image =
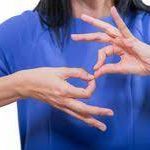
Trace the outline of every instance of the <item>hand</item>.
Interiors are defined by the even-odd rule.
[[[112,116],[113,114],[112,110],[88,105],[76,99],[81,98],[89,98],[92,94],[95,88],[95,83],[94,76],[89,74],[85,70],[77,68],[36,68],[38,69],[27,70],[16,73],[19,79],[23,80],[22,81],[18,90],[19,94],[23,97],[30,97],[41,100],[48,103],[54,107],[63,111],[83,121],[88,124],[97,128],[103,131],[107,130],[106,129],[106,125],[99,121],[94,118],[93,115]],[[66,79],[71,78],[71,77],[80,78],[88,82],[88,86],[86,89],[82,88],[79,88],[75,87],[67,82]]]
[[[119,15],[115,7],[112,7],[111,12],[111,14],[118,28],[115,27],[105,22],[86,15],[82,15],[81,19],[88,23],[101,29],[105,32],[104,33],[98,32],[99,33],[80,34],[76,34],[72,35],[72,39],[78,41],[82,40],[87,41],[93,41],[110,43],[111,45],[105,47],[99,50],[98,55],[98,59],[97,63],[94,67],[95,73],[95,77],[98,77],[103,75],[107,73],[115,73],[128,74],[149,75],[150,73],[150,46],[142,42],[133,36]],[[113,55],[117,55],[121,58],[119,62],[115,64],[105,64],[106,59],[108,56],[112,56]]]

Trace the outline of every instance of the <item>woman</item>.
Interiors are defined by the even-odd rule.
[[[121,149],[148,149],[150,145],[149,138],[149,127],[150,123],[149,114],[150,105],[149,100],[150,96],[149,91],[149,77],[144,77],[129,75],[121,75],[117,74],[111,75],[103,75],[107,73],[131,73],[149,75],[149,58],[145,59],[147,55],[150,46],[148,44],[150,39],[149,34],[149,14],[143,11],[136,9],[132,0],[108,0],[60,0],[41,0],[35,11],[28,11],[7,21],[0,26],[0,68],[2,78],[0,88],[1,94],[0,98],[1,106],[18,100],[18,110],[22,149],[27,150],[31,150],[52,149],[56,150],[63,149],[74,150]],[[115,64],[115,70],[111,64],[104,65],[107,56],[114,54],[121,56],[121,64]],[[114,5],[118,8],[131,32],[127,29],[114,8],[112,8],[111,13],[118,26],[119,29],[115,28],[115,24],[110,14],[110,9]],[[76,42],[70,39],[71,33],[88,33],[90,32],[95,34],[77,35],[72,35],[73,40],[86,40],[95,42]],[[95,81],[93,76],[93,67],[96,61],[98,49],[102,49],[99,52],[99,59],[97,64],[94,68],[96,70],[95,74],[97,85],[95,90]],[[106,63],[114,63],[120,61],[120,57],[114,56],[107,59]],[[97,128],[106,131],[106,126],[101,121],[107,124],[108,128],[107,133],[97,132]],[[96,128],[92,128],[75,119],[77,118]],[[101,28],[105,33],[100,33],[100,29],[88,24],[90,23]],[[114,111],[116,116],[107,118],[99,116],[112,116]],[[79,78],[86,81],[86,83],[74,78]],[[92,18],[86,15],[93,16],[102,20]],[[79,19],[82,14],[86,14],[82,16],[83,21]],[[51,107],[43,102],[49,103]],[[88,73],[82,69],[77,68],[84,68]],[[109,47],[107,43],[112,44]],[[66,114],[74,116],[74,118]],[[103,76],[100,78],[96,77]]]

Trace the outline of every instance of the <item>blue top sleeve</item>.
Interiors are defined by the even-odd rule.
[[[0,77],[4,76],[9,74],[9,71],[7,70],[9,70],[7,66],[7,64],[5,60],[5,57],[4,57],[2,49],[0,49]]]
[[[143,29],[142,27],[143,31],[143,35],[145,37],[143,37],[145,42],[148,44],[150,44],[150,13],[145,13],[145,15],[143,15],[142,24],[143,22]]]
[[[19,49],[21,45],[20,45],[22,40],[23,40],[21,35],[23,35],[24,34],[20,32],[24,32],[23,29],[24,23],[22,19],[21,15],[13,17],[12,18],[6,21],[0,25],[0,74],[1,76],[10,74],[11,73],[12,73],[13,64],[12,61],[13,59],[12,52],[15,53],[17,48],[18,49]]]
[[[20,54],[22,50],[23,52],[24,47],[30,44],[33,40],[30,39],[32,39],[36,37],[36,33],[33,33],[37,31],[36,29],[39,26],[35,20],[39,19],[37,15],[32,11],[26,11],[20,15],[10,18],[0,25],[0,75],[7,75],[15,72],[15,65],[17,65],[16,60],[20,58],[16,58],[16,55],[17,57],[19,52]],[[34,14],[34,18],[33,16]],[[34,34],[34,37],[33,36]]]
[[[150,13],[144,12],[139,11],[139,15],[137,15],[136,19],[135,23],[136,22],[135,26],[137,29],[139,33],[141,38],[139,39],[148,44],[150,44]]]

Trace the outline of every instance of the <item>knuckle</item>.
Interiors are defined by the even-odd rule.
[[[66,107],[67,103],[65,102],[67,101],[61,100],[58,101],[59,104],[58,105],[62,107]]]
[[[85,36],[84,35],[83,40],[90,40],[90,37],[89,36]]]
[[[85,72],[83,68],[79,68],[79,72],[81,73]]]
[[[95,126],[95,122],[91,119],[87,119],[86,122],[91,126]]]
[[[101,39],[102,37],[102,33],[100,32],[99,31],[96,35],[97,40]]]
[[[85,95],[88,99],[89,98],[92,96],[92,92],[90,91],[86,92],[85,91]]]
[[[104,54],[103,53],[104,51],[100,49],[98,51],[98,55]]]
[[[132,37],[131,40],[131,42],[135,43],[140,41],[139,40],[139,39],[135,37]]]
[[[67,104],[64,98],[54,98],[53,102],[53,106],[62,107],[60,108],[66,107]]]
[[[60,97],[65,97],[67,95],[67,91],[64,89],[60,88],[59,87],[55,93],[55,95],[56,95]]]
[[[94,20],[93,19],[90,23],[93,25],[95,25],[96,21]]]
[[[63,69],[66,73],[68,70],[68,68],[66,67],[62,67],[62,71]]]
[[[62,97],[66,97],[68,94],[69,93],[65,90],[63,90],[62,92],[61,90],[61,95]]]
[[[79,68],[77,72],[78,76],[80,76],[85,73],[85,70],[83,68]]]
[[[126,29],[126,25],[122,25],[120,28],[121,31],[124,31]]]

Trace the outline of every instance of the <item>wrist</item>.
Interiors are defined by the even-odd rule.
[[[150,75],[150,63],[149,61],[148,68],[148,75]]]
[[[15,90],[17,94],[20,98],[26,98],[30,96],[29,92],[30,90],[29,91],[30,87],[29,89],[30,85],[29,78],[27,78],[26,73],[26,71],[20,71],[15,73],[14,72],[13,76],[15,83]]]
[[[145,75],[150,75],[150,63],[147,63],[145,66],[145,70],[144,68],[145,72]]]
[[[148,74],[146,75],[150,75],[150,59],[148,59],[147,64],[147,68]]]
[[[22,98],[18,91],[18,80],[15,74],[10,75],[6,76],[0,78],[0,92],[1,90],[0,99],[0,106],[2,106],[12,103],[21,98]]]
[[[142,75],[150,75],[150,59],[142,59],[142,66],[141,64],[142,68]]]

